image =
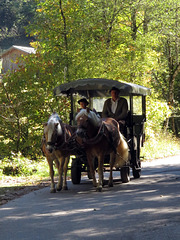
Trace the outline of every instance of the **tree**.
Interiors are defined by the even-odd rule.
[[[49,1],[40,2],[38,6],[35,22],[29,29],[32,35],[36,35],[40,45],[41,51],[48,53],[47,57],[53,59],[55,64],[58,68],[62,80],[64,77],[64,70],[66,70],[67,80],[68,81],[78,78],[100,75],[105,77],[122,79],[128,81],[140,82],[142,76],[147,75],[147,65],[151,65],[149,61],[145,68],[141,62],[147,62],[147,54],[153,55],[150,50],[144,51],[147,46],[147,40],[146,36],[137,35],[136,30],[136,38],[132,38],[133,32],[133,24],[131,20],[131,5],[128,13],[127,8],[128,2],[116,1],[89,1],[85,0],[80,2],[78,1]],[[144,20],[142,19],[144,8],[136,14],[136,22],[138,26],[134,26],[139,32],[143,27]]]
[[[148,86],[152,86],[156,91],[155,98],[164,99],[172,104],[173,95],[178,93],[175,89],[179,75],[179,17],[178,19],[179,11],[178,3],[174,0],[160,2],[147,0],[132,1],[112,0],[114,1],[98,0],[63,0],[45,0],[43,1],[37,0],[37,8],[33,23],[27,27],[27,32],[37,40],[30,44],[36,49],[36,54],[23,58],[25,65],[20,67],[18,71],[12,73],[7,75],[3,78],[3,87],[0,94],[1,98],[0,135],[7,133],[5,138],[7,143],[12,145],[12,149],[16,151],[21,151],[25,154],[29,153],[30,145],[32,145],[31,153],[35,153],[42,134],[42,129],[41,124],[48,116],[52,111],[56,110],[65,121],[68,115],[69,102],[64,98],[58,104],[52,93],[52,89],[61,83],[73,81],[74,79],[90,77],[102,77],[122,80]],[[155,99],[155,101],[159,107],[161,104]],[[161,119],[168,114],[164,113]]]
[[[154,82],[152,82],[154,88],[158,89],[161,94],[162,98],[166,99],[169,106],[172,111],[172,127],[175,134],[175,129],[174,120],[173,116],[177,107],[177,105],[175,109],[175,103],[177,98],[175,94],[176,94],[175,87],[178,80],[178,75],[180,71],[180,65],[179,58],[180,54],[179,47],[179,38],[180,34],[179,27],[179,17],[180,11],[179,4],[175,1],[171,0],[173,1],[163,2],[163,6],[161,6],[161,10],[162,14],[157,17],[154,22],[157,28],[155,33],[158,34],[159,45],[155,50],[160,52],[158,59],[159,64],[159,68],[153,70],[153,78]],[[166,124],[166,129],[168,126],[168,118]]]
[[[62,120],[67,122],[69,111],[68,113],[69,103],[67,100],[62,98],[61,102],[57,104],[56,100],[53,95],[52,86],[56,86],[52,76],[53,63],[50,61],[45,63],[43,59],[37,52],[37,54],[25,57],[22,61],[25,65],[19,67],[19,69],[14,72],[6,74],[3,79],[2,86],[0,93],[0,136],[4,136],[1,147],[1,154],[11,155],[11,152],[18,153],[19,151],[25,156],[31,156],[31,158],[37,158],[38,154],[40,154],[41,140],[43,133],[42,123],[48,120],[50,114],[54,111],[61,112],[61,116]]]
[[[36,5],[36,0],[2,0],[0,3],[0,20],[1,18],[0,25],[0,44],[3,50],[8,48],[12,45],[16,44],[19,42],[24,42],[28,42],[29,43],[32,39],[33,38],[30,39],[26,36],[25,29],[24,29],[32,20],[35,13]]]

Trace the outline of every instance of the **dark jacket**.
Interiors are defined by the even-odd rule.
[[[125,120],[127,116],[128,112],[128,104],[126,99],[121,97],[120,97],[118,101],[118,103],[115,113],[112,113],[111,108],[111,98],[110,98],[105,101],[102,113],[102,117],[105,118],[109,117],[113,118],[118,121],[121,120]]]

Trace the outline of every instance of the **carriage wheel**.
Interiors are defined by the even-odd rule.
[[[140,178],[141,174],[141,168],[140,153],[140,148],[138,148],[138,151],[136,150],[133,151],[132,158],[133,159],[132,164],[132,172],[135,179]]]
[[[122,167],[120,171],[122,183],[126,183],[130,181],[130,167],[126,166],[124,167]]]
[[[82,167],[78,160],[79,159],[75,159],[72,161],[71,172],[71,179],[73,184],[80,184],[81,178],[81,169]]]

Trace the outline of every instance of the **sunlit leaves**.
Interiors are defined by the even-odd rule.
[[[8,75],[3,79],[4,89],[1,93],[1,112],[8,125],[4,125],[5,120],[0,120],[2,126],[1,133],[6,132],[6,136],[11,144],[16,138],[21,142],[30,141],[34,148],[39,140],[42,129],[40,124],[46,120],[51,112],[55,110],[59,113],[65,122],[68,118],[69,101],[63,98],[57,102],[53,95],[53,88],[62,83],[80,78],[101,77],[123,80],[124,81],[137,83],[142,85],[154,87],[157,93],[155,97],[167,99],[169,88],[169,78],[177,66],[179,55],[179,39],[180,35],[179,22],[179,4],[176,0],[164,1],[149,0],[133,1],[128,1],[114,0],[110,1],[98,0],[65,0],[61,1],[57,0],[37,0],[37,8],[33,24],[28,26],[27,31],[30,35],[35,37],[36,41],[32,42],[30,45],[36,49],[36,54],[23,58],[24,64],[18,70],[11,75]],[[161,109],[161,103],[157,101],[151,104],[164,112],[164,107]],[[158,120],[163,121],[164,117],[158,112]],[[169,64],[170,62],[172,67],[170,72]],[[178,90],[174,93],[178,96]],[[150,119],[154,116],[148,115]],[[177,81],[174,86],[178,86]]]

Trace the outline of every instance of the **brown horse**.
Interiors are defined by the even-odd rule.
[[[119,125],[117,121],[111,118],[101,119],[97,116],[94,112],[83,109],[78,113],[76,117],[77,125],[77,129],[76,133],[77,135],[77,140],[80,138],[79,143],[83,145],[85,149],[90,170],[93,180],[93,186],[97,187],[97,191],[102,191],[103,181],[103,171],[104,159],[105,155],[110,154],[110,169],[109,182],[108,184],[110,187],[113,186],[113,180],[112,171],[114,166],[118,167],[122,167],[128,160],[128,146],[125,140],[119,130]],[[97,185],[93,163],[96,156],[98,160],[98,170],[99,180]]]
[[[68,165],[71,152],[69,148],[69,142],[73,133],[73,129],[68,125],[63,123],[57,113],[53,113],[50,117],[47,123],[44,124],[44,135],[42,139],[42,150],[47,159],[49,165],[51,181],[51,192],[53,193],[57,191],[61,191],[61,189],[66,190],[68,189],[67,184],[67,179],[66,181],[67,175]],[[58,170],[59,176],[58,184],[56,190],[55,187],[54,178],[53,161],[54,161]]]

